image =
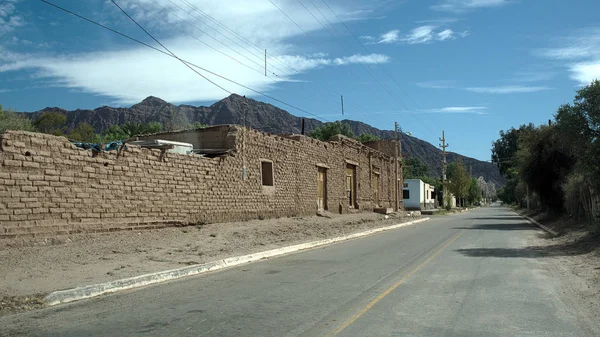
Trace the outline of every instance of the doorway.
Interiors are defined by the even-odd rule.
[[[346,192],[347,196],[348,204],[350,208],[356,208],[356,165],[347,164],[346,171]]]
[[[374,172],[373,175],[373,198],[374,206],[379,206],[379,187],[380,175],[378,172]]]
[[[327,177],[326,168],[318,167],[317,178],[317,200],[318,210],[327,210]]]

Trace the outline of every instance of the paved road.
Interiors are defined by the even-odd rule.
[[[535,251],[527,248],[527,240],[541,232],[504,208],[491,207],[478,209],[459,215],[435,218],[418,226],[407,227],[361,239],[230,269],[224,271],[77,303],[0,318],[0,335],[53,336],[500,336],[592,336],[585,327],[580,307],[563,300],[563,281],[549,273],[545,263]]]

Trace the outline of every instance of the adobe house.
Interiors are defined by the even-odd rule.
[[[151,149],[130,145],[115,151],[95,152],[76,147],[65,138],[38,133],[9,131],[0,136],[0,238],[32,239],[72,233],[143,229],[194,223],[241,221],[249,219],[314,215],[319,210],[341,213],[373,210],[377,208],[393,208],[395,204],[395,182],[401,191],[402,176],[396,181],[394,157],[346,137],[337,136],[326,142],[299,135],[273,135],[235,125],[221,125],[200,129],[143,136],[140,140],[158,139],[193,144],[193,154],[169,153],[163,145]]]
[[[239,183],[244,189],[240,191],[241,195],[248,194],[263,205],[261,216],[270,217],[314,214],[317,210],[325,210],[342,213],[359,210],[372,211],[377,208],[393,208],[395,204],[394,178],[395,174],[394,157],[372,147],[375,147],[393,151],[394,142],[388,141],[371,142],[373,146],[366,146],[357,141],[341,135],[335,136],[326,143],[303,135],[274,135],[235,125],[222,125],[200,129],[175,132],[166,132],[139,137],[144,140],[159,139],[193,144],[195,153],[206,156],[226,153],[235,154],[228,158],[231,180]],[[401,175],[402,170],[399,163],[399,181],[403,181]]]

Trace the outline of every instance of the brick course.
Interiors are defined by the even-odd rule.
[[[393,157],[345,137],[335,137],[327,143],[298,135],[273,135],[232,125],[224,125],[205,129],[155,135],[141,138],[166,139],[193,143],[196,148],[232,149],[228,154],[212,158],[168,153],[129,145],[119,155],[117,151],[103,152],[93,156],[91,150],[78,149],[65,138],[37,133],[9,131],[1,135],[0,156],[0,238],[20,238],[37,239],[73,233],[156,228],[177,224],[236,221],[258,218],[311,215],[317,211],[317,165],[327,167],[327,209],[332,212],[348,212],[345,169],[348,162],[356,164],[357,190],[356,209],[368,211],[377,206],[394,207],[394,161]],[[261,159],[273,162],[273,186],[262,186]],[[375,205],[373,198],[373,170],[379,172],[379,205]],[[243,179],[243,166],[246,165],[247,179]]]

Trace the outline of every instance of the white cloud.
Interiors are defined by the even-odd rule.
[[[481,87],[472,87],[466,88],[466,90],[477,93],[496,94],[503,94],[526,93],[537,92],[541,91],[552,90],[552,88],[541,86],[530,86],[510,85],[505,86]]]
[[[592,81],[600,78],[600,28],[593,28],[581,30],[569,37],[560,39],[557,47],[544,49],[535,51],[536,55],[558,61],[570,72],[570,78],[578,83],[578,85],[587,85]]]
[[[461,12],[483,8],[498,7],[506,5],[513,1],[507,0],[444,0],[436,5],[431,6],[432,9],[440,11],[457,12]]]
[[[551,71],[525,71],[523,72],[516,73],[512,80],[519,82],[529,83],[530,82],[538,82],[549,81],[555,77],[555,73]]]
[[[571,78],[576,81],[577,81],[579,85],[586,85],[590,84],[593,80],[600,79],[600,59],[596,61],[586,62],[581,62],[570,65],[569,69],[571,73]]]
[[[382,44],[393,43],[399,41],[400,36],[400,31],[398,30],[392,30],[381,35],[381,40],[377,43],[384,43]]]
[[[453,39],[455,38],[454,33],[451,29],[446,29],[442,31],[437,33],[437,39],[441,41],[443,41],[449,39]]]
[[[122,104],[135,103],[150,95],[158,96],[169,101],[178,102],[201,100],[217,100],[228,94],[212,85],[191,71],[177,60],[144,47],[136,47],[128,50],[77,54],[71,55],[38,57],[12,54],[10,62],[0,62],[0,72],[28,69],[37,70],[37,76],[41,79],[53,79],[55,85],[70,88],[77,88],[89,93],[114,97]],[[191,39],[164,40],[165,44],[181,58],[206,67],[210,70],[260,91],[268,90],[275,85],[274,81],[223,56],[190,40]],[[313,58],[301,56],[283,55],[278,59],[286,65],[278,74],[277,81],[289,81],[293,75],[324,66],[346,66],[359,63],[370,64],[389,62],[389,57],[381,54],[358,55],[334,58]],[[241,94],[252,95],[252,92],[201,70],[197,71],[229,90]]]
[[[457,34],[451,29],[438,30],[438,27],[433,25],[423,25],[413,29],[408,33],[404,35],[398,30],[392,30],[382,34],[376,38],[372,36],[362,36],[359,38],[366,40],[368,44],[387,44],[403,42],[410,44],[417,44],[430,43],[434,41],[444,41],[456,38]],[[462,33],[459,33],[458,36],[463,37],[468,36],[468,32],[466,31]]]
[[[22,15],[15,14],[16,10],[16,3],[21,0],[3,0],[3,3],[0,3],[0,36],[11,32],[17,28],[25,25],[25,21]]]
[[[455,87],[455,83],[453,81],[439,80],[437,81],[428,81],[416,83],[418,87],[433,89],[446,89],[453,88]]]
[[[487,107],[483,106],[449,106],[451,107],[446,107],[435,109],[431,109],[424,111],[427,113],[433,113],[454,114],[469,114],[486,115],[490,114],[487,111]]]
[[[434,37],[433,33],[436,27],[435,26],[425,25],[426,26],[421,26],[413,29],[410,33],[403,38],[403,42],[404,41],[410,44],[416,44],[425,43],[431,41]]]
[[[216,33],[214,37],[226,43],[231,49],[219,44],[187,23],[184,18],[199,26],[198,20],[189,16],[187,12],[194,13],[196,17],[202,17],[200,13],[181,3],[182,8],[177,8],[167,0],[155,0],[167,9],[162,9],[153,4],[152,0],[120,1],[120,3],[180,58],[192,62],[233,80],[260,91],[269,91],[281,81],[295,81],[295,75],[321,67],[339,67],[357,64],[373,64],[390,62],[390,58],[384,54],[352,55],[333,57],[301,46],[290,44],[289,38],[305,34],[267,1],[251,2],[244,0],[231,0],[226,3],[207,0],[187,0],[258,46],[247,43],[233,34],[227,35],[245,48],[230,42]],[[31,70],[38,81],[45,81],[57,86],[80,90],[89,93],[108,96],[123,104],[135,103],[152,94],[173,102],[183,102],[221,99],[228,94],[191,71],[177,60],[145,47],[133,44],[129,47],[118,46],[113,50],[105,48],[96,52],[58,54],[52,53],[19,54],[0,48],[0,72]],[[299,4],[291,0],[280,0],[276,2],[286,13],[294,13],[293,19],[308,32],[324,29],[308,13],[298,8]],[[131,23],[109,3],[102,14],[108,23],[118,29],[122,26],[131,27]],[[251,91],[200,70],[198,71],[230,91],[240,94],[253,95]],[[263,48],[268,49],[268,71],[277,73],[276,82],[263,75]],[[181,29],[252,68],[248,68],[182,33]],[[211,21],[205,19],[201,25],[202,30],[210,32],[209,25],[224,31]],[[351,9],[330,5],[343,18]],[[359,13],[354,12],[351,16],[356,17]]]

